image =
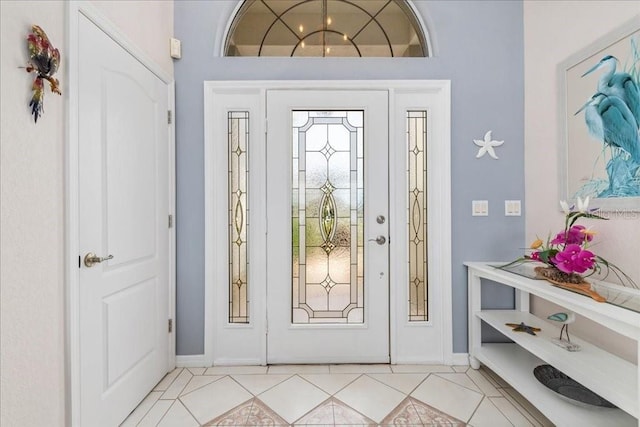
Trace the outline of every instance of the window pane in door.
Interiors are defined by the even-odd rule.
[[[249,306],[247,272],[248,268],[247,246],[248,214],[247,194],[248,188],[248,162],[247,151],[249,136],[249,112],[228,112],[228,183],[229,187],[228,196],[229,254],[229,323],[249,323]]]
[[[363,233],[364,180],[363,167],[363,111],[293,111],[292,116],[293,131],[292,162],[292,269],[293,273],[292,292],[292,323],[362,323],[364,318]]]
[[[428,290],[427,249],[427,201],[426,196],[427,180],[426,157],[427,129],[427,111],[407,111],[407,120],[408,164],[408,207],[409,277],[409,321],[428,321]]]

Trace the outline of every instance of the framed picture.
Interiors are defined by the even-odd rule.
[[[573,55],[559,65],[560,100],[562,104],[560,110],[560,197],[566,201],[589,197],[592,201],[590,205],[605,211],[622,213],[640,211],[640,89],[640,15],[631,21]]]

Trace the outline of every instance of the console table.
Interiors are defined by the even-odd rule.
[[[534,295],[559,305],[638,342],[640,359],[640,313],[606,303],[599,303],[587,297],[555,287],[543,280],[535,280],[493,267],[502,263],[465,262],[468,269],[469,333],[469,357],[471,368],[478,369],[481,363],[493,370],[558,426],[640,426],[639,363],[631,363],[572,335],[571,340],[581,346],[582,350],[578,352],[569,352],[550,341],[560,336],[560,328],[549,321],[537,317],[530,313],[529,296]],[[617,406],[619,409],[584,407],[566,401],[540,383],[533,375],[533,369],[540,364],[550,364],[567,375]],[[515,310],[481,310],[481,278],[515,288]],[[482,343],[481,324],[484,321],[514,342],[512,343]],[[514,331],[504,323],[521,323],[543,329],[536,336]]]

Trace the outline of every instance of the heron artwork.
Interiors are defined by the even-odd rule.
[[[594,72],[604,70],[598,79],[596,92],[575,114],[584,113],[585,122],[590,135],[602,143],[604,148],[610,149],[610,158],[605,166],[608,179],[608,187],[599,190],[597,197],[640,197],[640,68],[640,57],[636,45],[632,43],[634,57],[630,73],[617,70],[619,63],[618,59],[611,55],[606,55],[582,75],[583,77]]]

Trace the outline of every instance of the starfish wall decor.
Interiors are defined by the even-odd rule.
[[[477,153],[476,158],[480,158],[487,154],[494,159],[499,159],[495,152],[494,148],[502,145],[505,141],[497,141],[492,139],[492,130],[488,130],[484,135],[484,139],[480,140],[473,139],[473,141],[477,146],[481,147]]]

